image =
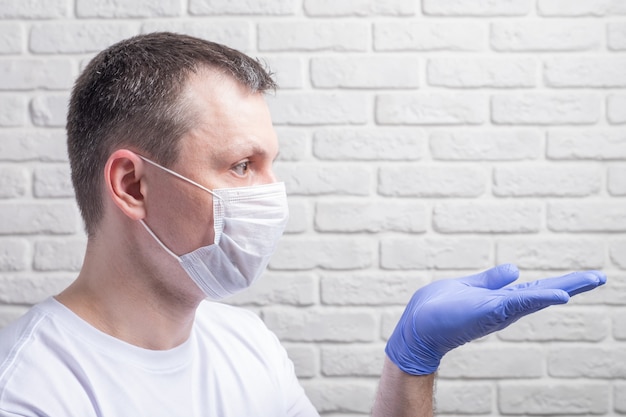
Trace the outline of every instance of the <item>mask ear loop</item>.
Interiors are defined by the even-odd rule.
[[[180,262],[180,257],[170,250],[156,235],[147,225],[142,218],[139,221],[146,230],[163,249]]]

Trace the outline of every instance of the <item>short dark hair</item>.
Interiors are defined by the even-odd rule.
[[[70,100],[67,122],[68,148],[72,180],[78,205],[89,237],[94,234],[103,214],[101,187],[103,183],[103,169],[110,154],[117,149],[127,146],[142,151],[163,165],[169,165],[177,160],[179,139],[191,128],[196,114],[187,106],[182,93],[191,74],[206,68],[229,75],[253,92],[263,92],[277,88],[272,76],[258,61],[238,51],[217,43],[185,35],[163,32],[135,36],[113,45],[95,56],[86,67],[75,83]]]

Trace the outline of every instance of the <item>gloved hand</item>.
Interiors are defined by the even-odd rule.
[[[606,275],[597,271],[575,272],[563,276],[514,285],[509,285],[519,277],[519,271],[515,265],[505,264],[468,277],[437,281],[423,287],[414,294],[386,346],[387,356],[404,372],[415,375],[433,374],[439,366],[441,358],[449,351],[468,342],[505,328],[522,317],[552,305],[566,303],[571,296],[590,290],[606,283]]]

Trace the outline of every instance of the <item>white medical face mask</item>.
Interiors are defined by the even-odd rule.
[[[288,209],[284,182],[255,186],[217,189],[211,190],[171,170],[140,156],[145,161],[175,176],[192,184],[213,195],[214,244],[199,248],[189,253],[179,256],[170,250],[141,219],[140,222],[157,242],[172,256],[177,259],[190,277],[201,289],[208,298],[218,300],[247,288],[261,275],[267,266],[287,223],[288,217]]]

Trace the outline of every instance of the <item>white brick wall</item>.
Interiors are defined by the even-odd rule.
[[[243,0],[141,0],[129,2],[97,0],[0,0],[0,327],[22,314],[27,306],[59,291],[74,278],[81,263],[85,240],[70,184],[63,127],[69,91],[80,69],[96,51],[133,34],[162,30],[183,32],[221,42],[263,59],[270,65],[283,88],[268,100],[280,138],[281,154],[275,170],[289,187],[291,217],[287,232],[262,282],[229,302],[257,311],[284,342],[309,395],[323,415],[352,417],[369,413],[386,341],[412,292],[431,280],[462,275],[503,262],[517,262],[524,281],[584,268],[605,269],[610,279],[607,287],[576,297],[570,306],[552,308],[517,322],[515,326],[450,353],[443,361],[436,394],[440,415],[622,415],[626,413],[626,131],[626,2],[622,0]]]

